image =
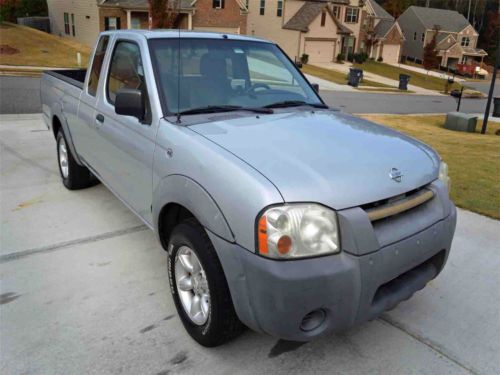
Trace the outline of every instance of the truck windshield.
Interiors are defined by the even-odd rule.
[[[155,65],[167,115],[179,113],[203,113],[203,109],[207,107],[207,112],[216,112],[218,107],[222,113],[227,108],[235,107],[248,108],[256,108],[271,107],[275,104],[284,108],[284,103],[292,103],[294,107],[299,103],[321,106],[321,101],[315,92],[298,72],[296,68],[276,46],[270,43],[224,39],[206,39],[182,38],[179,43],[179,39],[152,39],[150,43],[153,61]]]

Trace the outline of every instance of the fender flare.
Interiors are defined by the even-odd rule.
[[[172,174],[162,179],[156,188],[153,194],[153,217],[155,230],[159,236],[159,221],[162,210],[168,204],[174,203],[182,206],[191,212],[204,228],[222,238],[230,242],[235,242],[234,235],[225,217],[216,202],[208,192],[197,182],[193,179],[184,175],[176,174]]]
[[[67,122],[66,116],[64,114],[62,106],[58,100],[51,108],[50,125],[53,133],[54,131],[53,126],[53,122],[54,118],[57,118],[61,124],[63,131],[65,136],[66,142],[77,164],[81,166],[85,166],[80,159],[73,142],[72,137],[69,126]],[[57,137],[57,134],[54,133],[54,137]]]

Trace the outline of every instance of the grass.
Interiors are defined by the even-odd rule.
[[[312,75],[338,84],[346,85],[348,81],[346,74],[338,71],[332,70],[310,65],[303,65],[302,69],[301,69],[303,73]],[[394,87],[384,84],[373,81],[367,80],[362,81],[363,86],[368,86],[382,88],[389,88],[394,89]]]
[[[0,54],[0,65],[25,66],[68,67],[78,67],[76,54],[80,51],[82,59],[82,67],[86,67],[91,49],[74,41],[24,26],[8,23],[0,23],[0,44],[9,46],[18,50],[20,53],[10,54]]]
[[[443,127],[445,116],[369,115],[363,115],[362,117],[380,124],[385,125],[418,139],[434,148],[449,165],[449,174],[451,178],[451,197],[457,206],[481,214],[500,220],[500,135],[495,135],[495,132],[500,132],[500,122],[489,122],[487,134],[483,135],[479,134],[483,121],[478,121],[477,134],[459,132],[448,130]]]
[[[374,61],[369,60],[361,64],[354,64],[354,66],[365,71],[395,80],[399,80],[399,74],[406,74],[411,76],[409,83],[416,86],[431,90],[443,92],[445,88],[446,80],[436,77],[420,73],[390,65]],[[456,82],[449,86],[449,90],[456,89],[460,89],[461,85]]]

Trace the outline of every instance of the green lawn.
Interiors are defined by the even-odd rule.
[[[347,75],[344,73],[329,69],[319,67],[310,65],[304,65],[301,69],[303,73],[312,75],[335,83],[340,84],[346,85],[348,81],[347,79]],[[363,86],[377,87],[382,88],[389,88],[394,89],[394,87],[380,83],[368,80],[364,80],[362,83]]]
[[[443,127],[445,116],[366,115],[361,116],[377,123],[388,126],[416,138],[433,147],[449,166],[449,174],[451,178],[451,197],[457,206],[472,211],[500,220],[500,135],[494,134],[500,131],[500,122],[489,122],[487,134],[483,135],[479,134],[483,121],[478,121],[477,129],[478,133],[474,134],[448,130]]]
[[[369,60],[362,64],[353,64],[358,68],[371,73],[395,80],[399,80],[399,74],[406,74],[410,76],[410,84],[421,87],[426,89],[444,92],[445,88],[446,80],[436,77],[427,75],[409,70],[386,64]],[[456,89],[460,89],[460,84],[455,82],[448,90]]]

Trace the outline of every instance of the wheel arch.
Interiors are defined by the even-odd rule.
[[[171,175],[164,178],[159,184],[155,191],[153,199],[153,211],[154,225],[163,248],[167,250],[168,240],[171,232],[176,225],[187,218],[193,217],[206,229],[218,236],[230,242],[234,242],[234,235],[218,205],[208,192],[198,183],[194,180],[184,175]]]

